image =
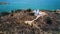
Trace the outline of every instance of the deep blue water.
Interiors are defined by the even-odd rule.
[[[60,9],[60,0],[0,0],[0,2],[8,2],[8,4],[0,5],[0,12],[5,11],[7,11],[19,9],[29,9],[27,8],[36,9],[40,9],[51,10]]]

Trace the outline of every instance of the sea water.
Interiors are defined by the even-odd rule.
[[[1,5],[0,3],[0,12],[4,11],[8,11],[8,12],[12,10],[23,9],[30,9],[28,8],[33,9],[42,9],[49,10],[53,10],[60,9],[60,0],[0,0],[0,2],[7,2],[9,4],[3,4]]]

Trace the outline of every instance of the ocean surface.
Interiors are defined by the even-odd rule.
[[[7,2],[9,4],[0,4],[0,12],[4,11],[8,11],[20,9],[30,9],[28,8],[35,9],[42,9],[49,10],[53,10],[60,9],[60,0],[0,0],[0,2]]]

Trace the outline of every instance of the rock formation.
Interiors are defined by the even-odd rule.
[[[60,16],[52,12],[46,11],[42,11],[45,12],[49,15],[47,16],[40,17],[36,20],[35,20],[31,26],[30,25],[25,23],[25,21],[30,21],[36,18],[37,17],[33,15],[35,14],[31,12],[33,11],[29,11],[29,12],[25,10],[21,10],[21,11],[16,12],[3,16],[0,17],[0,29],[1,33],[8,34],[46,34],[47,33],[48,34],[50,32],[55,33],[52,31],[60,31],[59,26],[60,28],[60,20],[59,22],[60,19],[59,18]],[[58,19],[57,20],[57,18],[58,18]]]

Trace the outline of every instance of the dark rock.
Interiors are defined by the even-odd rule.
[[[29,15],[34,16],[34,13],[29,13]]]
[[[46,23],[50,25],[52,24],[52,21],[50,17],[47,17],[46,19]]]

